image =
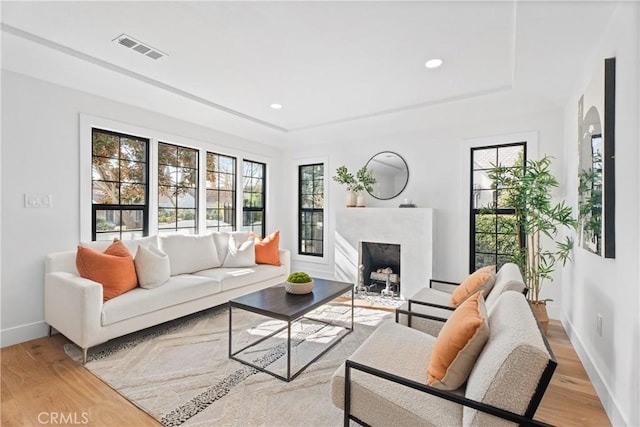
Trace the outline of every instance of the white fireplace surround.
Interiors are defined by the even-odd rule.
[[[428,281],[432,276],[433,228],[433,209],[429,208],[347,208],[339,210],[336,214],[335,241],[335,279],[356,284],[358,280],[359,247],[361,241],[397,244],[401,245],[401,296],[406,299],[412,296],[423,287],[428,285]]]

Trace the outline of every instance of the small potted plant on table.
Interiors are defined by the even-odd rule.
[[[292,272],[288,277],[285,283],[285,288],[288,293],[293,294],[307,294],[312,292],[314,283],[312,278],[306,273],[302,272]]]

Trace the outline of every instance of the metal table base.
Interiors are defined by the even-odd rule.
[[[303,316],[298,318],[286,321],[286,325],[271,333],[251,343],[236,351],[232,351],[232,335],[233,315],[232,317],[233,308],[243,309],[243,307],[234,306],[233,301],[229,301],[229,358],[235,360],[260,371],[271,375],[281,380],[288,382],[294,379],[299,375],[309,366],[320,358],[337,344],[345,337],[353,331],[354,325],[354,291],[352,288],[351,293],[351,327],[347,327],[322,320]],[[342,328],[347,331],[334,341],[307,363],[292,374],[291,371],[291,325],[304,319],[308,319],[317,322],[323,323],[330,326],[337,326]],[[248,361],[236,356],[249,348],[251,348],[287,329],[287,374],[284,376]]]

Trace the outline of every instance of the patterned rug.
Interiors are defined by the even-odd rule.
[[[90,350],[86,368],[133,403],[167,426],[318,426],[341,425],[343,413],[331,404],[330,383],[332,374],[381,322],[392,321],[392,314],[386,311],[357,307],[354,312],[355,330],[343,338],[338,344],[289,383],[228,358],[228,312],[226,307],[208,310],[113,340]],[[292,326],[292,372],[305,364],[323,348],[344,334],[344,329],[312,321],[303,321]],[[282,327],[285,323],[234,308],[233,315],[233,347],[234,351]],[[286,330],[242,353],[242,358],[283,375],[286,368]],[[313,318],[348,325],[350,321],[350,306],[330,303],[307,315]],[[68,343],[64,349],[71,358],[80,361],[80,348]]]
[[[357,300],[362,300],[378,306],[394,308],[400,307],[405,301],[402,297],[397,297],[381,296],[379,292],[373,292],[359,291],[355,293],[354,298]],[[350,298],[350,292],[346,294]]]

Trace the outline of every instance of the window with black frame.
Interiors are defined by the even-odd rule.
[[[206,226],[208,230],[223,231],[236,231],[236,158],[215,153],[207,152],[206,191]]]
[[[324,164],[318,164],[300,165],[298,178],[299,188],[299,213],[298,254],[305,255],[323,257],[323,233],[324,211]]]
[[[247,160],[243,160],[242,164],[243,168],[243,230],[248,231],[253,231],[261,237],[265,236],[265,214],[266,192],[266,164]]]
[[[501,193],[509,190],[505,188],[496,188],[494,183],[490,176],[491,169],[496,165],[500,165],[504,167],[523,168],[526,162],[526,142],[519,142],[510,144],[472,148],[471,153],[470,220],[470,272],[487,265],[495,265],[498,269],[505,263],[513,260],[513,256],[520,251],[523,240],[512,208],[504,204]]]
[[[149,222],[148,217],[149,202],[148,193],[148,183],[149,139],[93,128],[92,133],[92,240],[132,239],[148,235]]]
[[[167,143],[161,141],[158,145],[158,228],[160,234],[197,234],[198,230],[198,150]]]

